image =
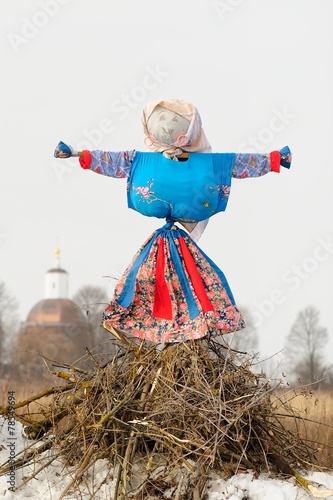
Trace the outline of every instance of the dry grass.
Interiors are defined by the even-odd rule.
[[[333,471],[333,394],[331,390],[312,391],[306,388],[286,391],[278,391],[276,395],[276,412],[284,426],[291,432],[298,432],[302,439],[316,450],[315,454],[319,461]],[[288,417],[284,416],[287,402],[289,408]],[[289,417],[293,414],[293,418]]]
[[[115,498],[145,498],[152,489],[163,489],[179,467],[185,467],[192,475],[186,486],[186,498],[201,499],[209,471],[221,470],[228,476],[249,468],[258,473],[265,471],[275,474],[293,475],[296,469],[322,465],[315,455],[314,441],[304,437],[300,431],[302,419],[291,404],[295,400],[278,394],[266,376],[251,371],[251,360],[237,355],[214,339],[166,345],[163,349],[132,339],[112,330],[119,348],[109,363],[103,364],[91,355],[93,368],[86,371],[72,367],[55,374],[63,384],[29,398],[17,405],[25,431],[40,447],[17,457],[16,468],[20,467],[48,449],[53,448],[53,460],[60,456],[66,466],[75,466],[75,477],[61,498],[79,485],[87,470],[100,458],[106,458],[118,473]],[[133,464],[140,464],[145,473],[145,478],[139,489],[132,479]],[[7,472],[6,464],[0,467],[0,475]],[[0,413],[6,416],[6,407]]]
[[[45,366],[47,378],[38,376],[32,373],[24,379],[14,370],[12,375],[7,378],[3,378],[0,381],[0,409],[7,406],[8,402],[8,394],[14,392],[14,398],[17,403],[34,398],[35,395],[40,393],[50,387],[50,380],[53,381],[53,385],[63,384],[56,376],[50,377]],[[29,404],[29,413],[37,419],[41,419],[44,411],[48,408],[52,402],[52,396],[39,398]],[[18,418],[26,413],[24,406],[16,409],[15,413]],[[46,382],[48,379],[49,383]]]

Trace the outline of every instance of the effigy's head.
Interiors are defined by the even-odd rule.
[[[152,151],[157,152],[163,152],[166,156],[174,158],[185,151],[190,152],[210,152],[211,148],[202,128],[201,118],[197,109],[193,104],[185,101],[174,99],[165,100],[148,103],[144,109],[142,121],[144,132],[146,136],[145,141],[146,146]]]

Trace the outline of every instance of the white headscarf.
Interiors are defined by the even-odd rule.
[[[142,121],[144,132],[146,136],[145,143],[148,148],[154,152],[161,152],[166,156],[177,160],[177,156],[184,152],[211,152],[211,147],[202,128],[201,118],[198,111],[194,105],[185,101],[174,99],[165,100],[148,103],[144,109]],[[161,132],[161,122],[159,118],[163,109],[173,113],[165,113],[163,125],[163,129],[165,133]],[[171,119],[174,115],[174,120]]]

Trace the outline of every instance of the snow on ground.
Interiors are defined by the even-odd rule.
[[[214,472],[208,481],[207,486],[205,500],[306,500],[315,498],[304,488],[297,484],[295,479],[286,480],[269,478],[266,474],[257,477],[250,471],[245,474],[239,474],[225,480]],[[0,498],[13,499],[20,499],[58,500],[64,490],[71,480],[71,471],[64,467],[61,461],[57,459],[39,473],[33,479],[19,487],[26,477],[32,476],[43,465],[39,458],[34,464],[10,472],[0,477]],[[64,498],[69,499],[77,498],[100,500],[115,500],[114,495],[116,480],[115,471],[109,467],[107,460],[99,460],[89,469],[86,480],[80,485],[80,493],[74,494],[69,494]],[[8,420],[0,420],[0,466],[12,458],[20,451],[31,444],[30,440],[24,439],[22,426],[15,420],[14,432],[8,424]],[[317,495],[333,500],[333,494],[329,496],[325,495],[323,489],[333,489],[333,472],[329,474],[322,472],[308,472],[302,475],[313,482],[319,491]],[[175,489],[169,489],[162,498],[174,498],[176,493]],[[51,459],[53,450],[43,453],[43,464]],[[318,483],[325,486],[319,488]],[[17,491],[11,491],[18,487]]]

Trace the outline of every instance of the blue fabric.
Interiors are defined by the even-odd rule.
[[[286,158],[291,152],[290,148],[287,146],[286,146],[279,151],[281,157],[281,161],[280,162],[282,166],[289,169],[291,165],[291,164]]]
[[[147,153],[137,152],[133,161],[131,172],[128,182],[128,206],[146,216],[177,220],[181,222],[195,222],[207,219],[213,215],[226,209],[231,185],[232,171],[236,155],[232,153],[191,153],[187,161],[175,161],[165,157],[160,153]]]
[[[156,238],[153,236],[149,242],[144,246],[141,252],[135,260],[127,276],[122,293],[120,295],[117,301],[119,305],[123,306],[124,308],[128,308],[132,302],[134,297],[136,282],[136,277],[139,269],[142,264],[146,261],[149,256],[150,250]]]
[[[66,144],[62,141],[60,141],[57,146],[54,152],[54,156],[57,158],[68,158],[72,156],[72,151],[71,147]]]

